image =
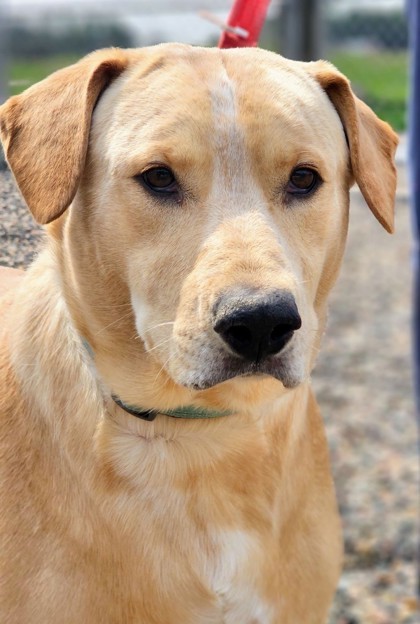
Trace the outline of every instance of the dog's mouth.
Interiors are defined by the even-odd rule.
[[[289,359],[286,354],[285,357],[274,357],[268,358],[261,362],[246,362],[233,356],[225,356],[222,360],[214,361],[210,367],[205,371],[194,371],[187,374],[181,381],[182,385],[195,390],[203,390],[211,388],[219,384],[236,378],[265,377],[269,376],[274,378],[281,382],[285,388],[294,388],[302,381],[302,377],[299,371],[294,370],[294,367],[290,365]]]
[[[210,318],[199,331],[195,326],[191,331],[191,317],[186,314],[175,324],[166,368],[168,373],[176,383],[192,390],[205,390],[233,379],[262,376],[269,376],[281,382],[285,388],[293,388],[304,380],[304,359],[302,355],[301,319],[294,296],[287,290],[244,289],[243,287],[220,297],[212,307]]]

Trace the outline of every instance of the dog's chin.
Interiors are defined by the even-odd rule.
[[[238,358],[230,357],[218,363],[214,363],[210,369],[185,371],[177,376],[176,382],[189,389],[196,390],[205,390],[220,384],[236,378],[261,377],[271,377],[281,382],[285,388],[289,389],[294,388],[304,381],[304,373],[303,366],[299,366],[295,362],[291,363],[275,357],[270,358],[260,363],[255,362],[249,363],[243,361]]]

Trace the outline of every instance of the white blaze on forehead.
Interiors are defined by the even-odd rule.
[[[215,152],[213,187],[211,193],[213,204],[220,212],[228,209],[231,216],[252,208],[257,208],[264,204],[263,195],[251,174],[251,168],[244,140],[244,129],[239,126],[238,103],[234,83],[229,77],[224,68],[213,81],[210,87],[214,131],[212,139]]]
[[[219,78],[218,82],[213,87],[211,93],[211,98],[214,123],[214,143],[216,150],[216,170],[218,175],[231,178],[233,183],[235,180],[234,172],[239,169],[243,169],[245,163],[244,142],[238,125],[237,116],[237,107],[233,83],[229,78],[225,71]]]

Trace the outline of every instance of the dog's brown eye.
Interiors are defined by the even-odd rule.
[[[179,189],[176,179],[173,173],[169,168],[163,167],[155,167],[146,171],[139,176],[140,179],[147,188],[156,193],[165,194],[174,194],[178,193]]]
[[[313,170],[306,167],[300,167],[295,169],[294,169],[291,175],[286,189],[288,193],[296,195],[304,195],[309,193],[316,188],[320,180],[319,175]]]

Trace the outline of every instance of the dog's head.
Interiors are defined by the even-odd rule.
[[[10,166],[28,206],[40,223],[51,223],[50,232],[57,244],[67,300],[80,333],[92,344],[98,368],[112,390],[131,403],[152,403],[156,385],[168,387],[168,404],[226,382],[223,386],[262,375],[277,379],[288,389],[302,382],[311,370],[324,326],[326,298],[339,270],[346,235],[350,186],[356,181],[373,213],[388,231],[392,231],[396,176],[393,160],[397,135],[354,95],[346,78],[327,62],[297,63],[258,49],[224,50],[195,48],[173,44],[138,50],[104,50],[91,55],[10,100],[0,109],[1,133]]]

